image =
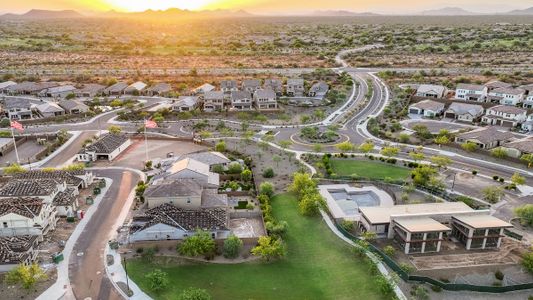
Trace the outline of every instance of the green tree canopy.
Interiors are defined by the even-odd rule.
[[[186,238],[183,242],[179,247],[178,250],[180,254],[193,257],[195,256],[204,255],[215,251],[215,242],[212,238],[209,232],[198,229],[194,235]]]

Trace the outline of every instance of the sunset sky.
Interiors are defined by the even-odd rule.
[[[193,10],[214,9],[243,9],[255,13],[303,13],[318,10],[337,10],[341,9],[362,12],[368,11],[394,14],[416,12],[421,10],[455,6],[478,12],[501,12],[513,9],[522,9],[533,5],[531,0],[512,0],[503,2],[499,0],[454,0],[442,1],[420,0],[297,0],[22,0],[18,1],[8,0],[0,0],[0,12],[12,12],[21,13],[33,8],[40,9],[74,9],[82,12],[116,10],[121,11],[143,11],[147,9],[159,10],[174,7]]]

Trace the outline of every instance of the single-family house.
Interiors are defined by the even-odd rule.
[[[525,138],[519,139],[502,145],[501,148],[504,149],[509,157],[518,158],[525,154],[532,154],[533,152],[533,137],[527,137]]]
[[[176,179],[162,180],[148,186],[143,195],[148,208],[153,208],[161,205],[167,203],[183,209],[197,209],[201,207],[201,199],[203,188],[203,186],[194,179],[181,179]]]
[[[530,132],[533,131],[533,114],[531,114],[527,116],[526,121],[521,124],[521,130]]]
[[[487,109],[485,116],[484,115],[481,121],[489,125],[498,125],[503,126],[514,127],[526,121],[527,117],[527,110],[523,109],[514,106],[502,105],[498,105]]]
[[[34,179],[30,180],[24,179],[12,179],[0,188],[0,199],[9,198],[15,198],[26,197],[39,198],[44,203],[51,203],[58,193],[63,191],[67,188],[66,181],[60,181],[48,178],[43,178],[41,179]]]
[[[78,199],[77,194],[78,196],[78,190],[74,188],[69,188],[64,191],[57,194],[52,203],[52,205],[56,207],[57,215],[65,217],[70,216],[74,216],[76,211],[77,211],[79,206]]]
[[[223,154],[219,152],[213,151],[202,151],[204,152],[199,152],[189,153],[179,157],[181,158],[179,159],[189,158],[193,159],[202,163],[207,164],[211,168],[214,166],[227,166],[231,161]]]
[[[41,242],[44,235],[55,228],[57,221],[57,213],[54,206],[50,203],[44,203],[38,198],[33,198],[27,197],[25,198],[8,198],[0,199],[0,224],[3,224],[0,228],[0,236],[10,236],[33,235],[37,235]]]
[[[20,235],[18,236],[6,236],[0,237],[0,272],[7,272],[21,264],[26,265],[30,265],[35,262],[36,262],[38,253],[37,248],[39,241],[39,235]]]
[[[104,89],[103,94],[109,96],[119,96],[123,94],[125,89],[129,86],[126,82],[118,82]]]
[[[494,80],[486,83],[485,85],[487,88],[487,92],[489,93],[494,90],[496,89],[503,88],[512,88],[512,84],[511,84],[496,80]]]
[[[18,120],[33,119],[32,104],[28,99],[15,97],[4,98],[4,105],[6,114],[9,119],[14,120]]]
[[[207,112],[219,111],[223,111],[224,109],[224,91],[209,91],[211,92],[207,92],[204,96],[203,106],[203,110]]]
[[[500,130],[494,127],[490,126],[477,129],[467,132],[459,134],[455,137],[455,143],[461,143],[470,142],[476,144],[480,149],[489,150],[496,147],[500,146],[511,141],[515,139],[515,137],[510,131]]]
[[[478,120],[482,116],[484,112],[484,108],[480,105],[474,104],[470,104],[454,102],[448,108],[444,113],[445,118],[457,119],[458,121],[469,122],[474,122]]]
[[[75,94],[76,89],[74,86],[70,85],[60,85],[62,86],[58,86],[45,89],[41,91],[41,92],[37,95],[41,97],[60,98],[64,98],[70,94]]]
[[[237,82],[234,80],[225,80],[221,81],[221,89],[225,94],[229,94],[234,91],[238,91],[238,89]]]
[[[57,103],[53,102],[45,102],[41,104],[36,106],[36,109],[42,117],[47,118],[58,116],[65,114],[65,112]]]
[[[180,96],[172,105],[172,110],[180,112],[185,112],[192,111],[199,107],[200,103],[199,98],[199,96]]]
[[[283,85],[281,80],[279,79],[265,79],[264,83],[263,84],[263,89],[269,89],[273,90],[276,94],[277,97],[281,97],[283,93]]]
[[[48,179],[55,180],[58,182],[65,182],[67,188],[75,188],[77,191],[83,188],[86,188],[93,183],[94,179],[94,175],[91,171],[81,170],[75,170],[71,171],[59,170],[48,171],[38,170],[28,170],[30,171],[15,174],[13,177],[14,179],[30,181],[37,180],[43,180]]]
[[[174,163],[162,174],[158,178],[154,178],[154,184],[162,180],[193,179],[201,185],[206,188],[218,188],[219,184],[219,174],[211,172],[209,165],[190,158],[184,158]]]
[[[500,88],[497,88],[488,93],[487,100],[488,98],[488,102],[498,103],[504,105],[508,105],[515,106],[523,101],[525,91],[521,89],[515,88],[504,87]]]
[[[329,85],[326,83],[322,81],[321,81],[312,85],[310,89],[309,88],[308,96],[311,97],[322,99],[324,98],[329,90]]]
[[[5,93],[9,95],[38,95],[42,91],[46,89],[59,86],[59,84],[54,82],[32,82],[27,81],[10,86],[5,89]]]
[[[0,94],[5,94],[5,92],[7,89],[9,87],[17,84],[16,82],[12,81],[4,81],[6,82],[1,82],[0,85]]]
[[[232,92],[231,93],[231,109],[234,110],[253,110],[252,95],[249,91],[234,91]]]
[[[465,84],[461,83],[457,85],[455,93],[455,99],[464,100],[469,100],[473,101],[484,102],[487,94],[487,87],[483,85]]]
[[[203,98],[206,93],[212,91],[213,91],[217,88],[216,87],[208,83],[206,83],[194,89],[194,94],[202,98]]]
[[[243,91],[247,91],[251,93],[253,93],[257,90],[261,88],[261,81],[257,79],[244,79],[242,83],[242,89]]]
[[[78,97],[82,97],[91,98],[99,95],[103,93],[106,88],[105,86],[98,84],[85,84],[80,88],[74,91],[74,94]]]
[[[443,103],[427,99],[421,101],[417,103],[411,104],[409,107],[409,114],[423,115],[425,117],[435,117],[440,115],[444,112],[445,104]]]
[[[63,100],[58,103],[60,107],[64,109],[64,111],[68,114],[81,114],[86,113],[89,111],[89,107],[81,101],[73,99],[75,100]]]
[[[435,98],[444,98],[448,92],[447,87],[440,85],[426,84],[422,84],[417,87],[416,94],[414,94],[418,97]]]
[[[298,78],[292,78],[287,80],[287,85],[286,90],[287,96],[292,97],[302,97],[304,94],[305,90],[304,83],[304,79]]]
[[[253,95],[253,99],[255,106],[258,110],[274,110],[278,109],[278,105],[276,99],[276,94],[273,90],[269,89],[262,89],[260,90],[256,90]]]
[[[102,136],[95,142],[81,150],[77,155],[77,160],[81,162],[86,162],[100,160],[107,160],[111,161],[114,159],[131,145],[131,141],[126,135],[120,134],[106,134]]]
[[[141,95],[141,94],[147,86],[147,84],[143,82],[139,81],[138,81],[134,83],[133,83],[124,89],[124,94],[129,95]]]
[[[193,235],[199,229],[210,232],[212,239],[225,239],[230,234],[229,223],[229,214],[225,208],[203,208],[190,210],[177,207],[168,203],[147,210],[143,215],[133,216],[129,234],[129,243],[148,241],[173,240],[180,240]]]
[[[166,83],[160,83],[162,82],[154,84],[145,90],[144,94],[148,96],[163,96],[165,97],[169,95],[172,90],[172,88],[170,84]]]

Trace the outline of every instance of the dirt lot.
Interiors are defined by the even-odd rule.
[[[148,156],[149,160],[162,159],[166,158],[167,153],[172,152],[177,156],[197,151],[206,150],[206,147],[188,142],[175,141],[169,140],[152,140],[148,139]],[[143,169],[143,163],[145,160],[145,142],[141,139],[133,140],[131,145],[112,162],[108,162],[100,161],[95,164],[99,165],[128,167],[139,169]]]

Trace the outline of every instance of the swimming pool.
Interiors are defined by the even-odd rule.
[[[370,191],[352,192],[348,193],[345,191],[328,191],[337,204],[346,215],[358,214],[359,207],[364,207],[379,206],[380,202],[379,198],[374,192]]]

